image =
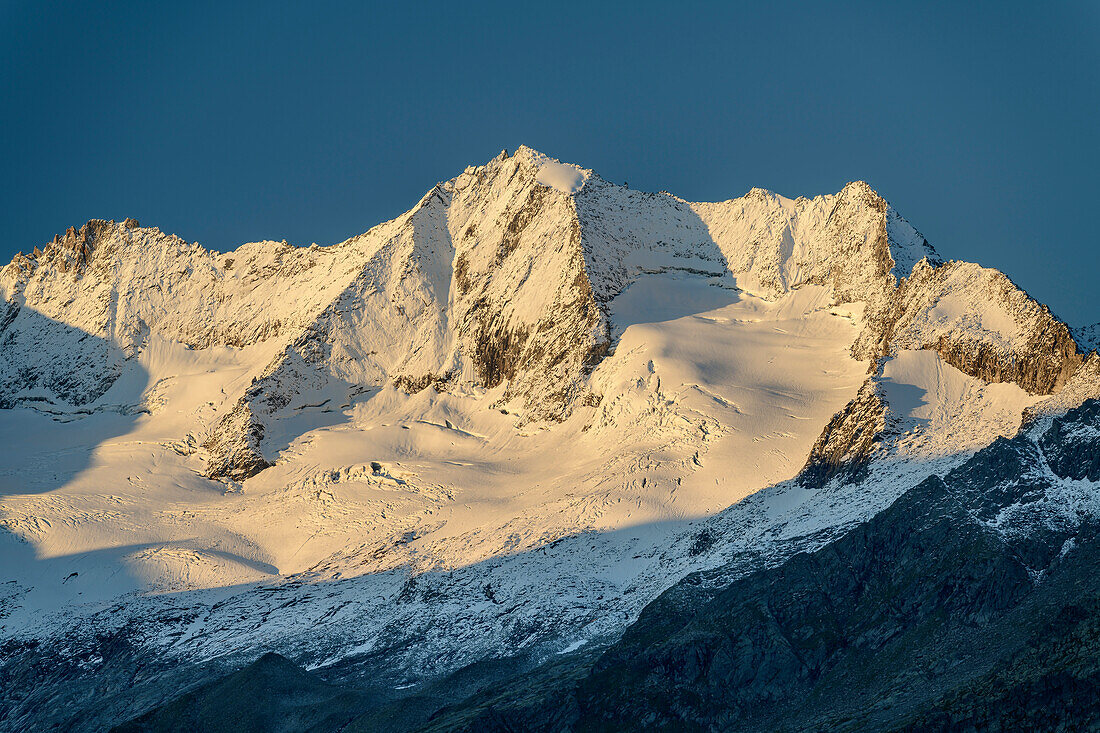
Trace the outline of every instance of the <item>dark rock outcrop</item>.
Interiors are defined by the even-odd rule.
[[[247,397],[241,398],[231,412],[223,418],[201,444],[209,453],[205,473],[208,478],[225,479],[241,482],[261,472],[272,465],[263,457],[261,446],[265,431],[264,427],[252,410]]]
[[[1042,436],[1039,441],[1049,466],[1058,476],[1079,480],[1100,481],[1100,400],[1093,399],[1086,402],[1078,409],[1063,417],[1054,418],[1050,427]]]
[[[820,488],[835,479],[847,482],[860,482],[866,477],[871,460],[881,443],[886,426],[886,415],[887,407],[878,393],[875,379],[868,379],[861,387],[855,398],[832,418],[812,447],[807,461],[799,475],[799,479],[804,485]]]
[[[967,374],[991,382],[1013,382],[1034,394],[1054,394],[1071,378],[1083,361],[1069,328],[1000,272],[969,263],[953,261],[937,266],[927,260],[917,264],[911,273],[884,303],[867,314],[867,323],[852,349],[859,358],[887,357],[900,349],[926,349],[935,351],[948,363]],[[1003,331],[1005,322],[1011,323],[1011,330]],[[989,310],[991,323],[987,323],[985,312]]]
[[[250,665],[215,682],[209,683],[132,721],[115,727],[115,733],[148,733],[186,730],[198,732],[245,731],[285,732],[316,731],[333,731],[342,729],[370,702],[367,694],[333,686],[308,673],[277,654],[268,652]]]
[[[498,213],[476,209],[463,228],[452,270],[457,297],[454,305],[458,339],[473,368],[478,384],[489,389],[506,384],[503,402],[519,400],[528,418],[562,421],[588,393],[583,380],[610,348],[610,336],[606,316],[594,293],[587,267],[577,209],[571,196],[535,181],[540,167],[532,151],[521,151],[511,158],[491,163],[492,172],[479,171],[463,188],[463,206],[491,197],[506,178],[508,195]]]

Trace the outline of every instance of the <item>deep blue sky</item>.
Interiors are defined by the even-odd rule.
[[[790,196],[836,192],[847,180],[866,179],[946,255],[1000,268],[1073,325],[1100,321],[1100,304],[1093,295],[1100,271],[1100,2],[899,4],[657,3],[392,3],[58,3],[0,0],[0,255],[4,260],[90,218],[134,218],[220,250],[265,237],[299,244],[336,242],[409,209],[430,186],[521,143],[645,190],[669,190],[692,200],[726,199],[759,185]]]

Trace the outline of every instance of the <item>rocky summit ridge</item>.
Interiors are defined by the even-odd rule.
[[[0,273],[6,358],[0,374],[0,405],[61,402],[78,408],[101,397],[152,333],[196,349],[278,342],[282,345],[234,407],[198,441],[211,453],[209,475],[241,480],[263,469],[263,427],[305,383],[316,389],[341,382],[346,392],[392,385],[407,391],[461,384],[492,390],[504,386],[498,401],[535,420],[562,420],[578,405],[599,402],[585,378],[613,346],[610,302],[642,275],[674,271],[727,275],[735,287],[774,298],[806,285],[827,285],[837,304],[864,303],[863,328],[851,347],[854,357],[871,362],[897,349],[932,349],[964,373],[994,382],[1015,382],[1033,394],[1053,394],[1071,377],[1083,360],[1068,328],[1000,273],[964,262],[942,262],[928,242],[865,182],[850,183],[836,195],[790,200],[760,189],[728,202],[693,204],[670,195],[632,191],[523,147],[435,186],[410,212],[335,246],[300,248],[273,242],[250,243],[230,253],[214,253],[128,219],[120,224],[95,219],[27,255],[18,254]],[[557,188],[548,167],[574,169],[582,182],[575,191]]]

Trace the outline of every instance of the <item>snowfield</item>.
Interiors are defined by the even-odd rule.
[[[1068,329],[996,271],[940,260],[922,236],[864,183],[852,183],[836,195],[791,200],[756,188],[741,199],[703,204],[616,187],[592,172],[522,148],[436,186],[407,214],[333,247],[295,248],[269,241],[218,254],[133,222],[88,224],[0,270],[0,543],[0,640],[84,638],[136,626],[142,643],[170,657],[190,661],[276,649],[316,669],[368,654],[393,654],[404,686],[477,660],[528,651],[563,653],[616,636],[648,602],[683,576],[739,559],[768,564],[828,540],[882,509],[926,475],[945,472],[993,441],[1020,431],[1024,413],[1054,414],[1100,393],[1096,364],[1079,351]],[[801,478],[808,463],[822,466],[816,485]],[[844,467],[867,465],[858,481]]]

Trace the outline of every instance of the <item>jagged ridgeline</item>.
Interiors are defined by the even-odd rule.
[[[839,194],[793,201],[756,188],[742,199],[702,204],[620,188],[591,173],[522,148],[434,187],[410,212],[335,246],[305,248],[270,242],[248,244],[230,253],[215,253],[129,219],[120,224],[95,220],[13,260],[0,275],[5,310],[0,326],[4,359],[0,367],[0,405],[88,404],[104,396],[130,359],[156,336],[199,349],[277,345],[270,361],[230,410],[196,438],[209,455],[208,476],[243,480],[269,466],[263,447],[265,428],[303,390],[340,386],[349,397],[389,386],[408,392],[472,386],[492,391],[494,402],[532,420],[563,420],[579,405],[597,405],[603,397],[586,382],[591,371],[614,347],[608,303],[643,274],[668,270],[731,276],[737,287],[773,298],[808,284],[830,287],[836,303],[864,303],[866,316],[851,353],[872,363],[898,349],[931,349],[965,373],[991,382],[1014,382],[1033,394],[1053,394],[1072,376],[1083,360],[1067,327],[998,272],[962,262],[943,263],[920,235],[865,183],[848,184]],[[847,440],[815,449],[814,464],[835,462],[853,446]]]
[[[224,707],[220,691],[238,684],[272,690],[264,719],[403,721],[402,727],[600,726],[604,719],[722,727],[734,719],[768,726],[839,720],[869,700],[892,716],[893,681],[837,698],[814,687],[815,674],[852,686],[864,653],[932,653],[958,696],[951,714],[977,711],[965,685],[1014,687],[1031,668],[1020,638],[999,650],[1022,677],[991,676],[976,660],[985,637],[961,627],[989,620],[1000,640],[1034,607],[1062,620],[1058,653],[1095,624],[1088,598],[1071,594],[1069,568],[1091,556],[1097,505],[1096,398],[1100,396],[1096,327],[1072,330],[996,270],[940,257],[919,232],[864,182],[851,183],[835,194],[793,200],[758,188],[739,198],[706,204],[614,185],[593,172],[521,147],[433,187],[411,211],[330,247],[258,241],[221,254],[135,222],[90,221],[0,269],[0,527],[0,676],[0,727],[100,730],[130,719],[139,726],[250,712]],[[971,644],[963,667],[921,641],[941,629]],[[924,685],[905,710],[911,725],[940,718]],[[819,694],[806,719],[789,719],[773,705]],[[652,687],[676,708],[627,710]],[[993,586],[965,582],[991,568],[1002,574]],[[851,610],[852,624],[823,611],[833,602]],[[852,577],[874,579],[875,594],[854,589]],[[803,661],[782,651],[797,631]],[[784,592],[825,604],[781,603]],[[939,622],[963,607],[962,626]],[[307,701],[334,700],[329,716]],[[1036,579],[1057,576],[1062,595]]]

